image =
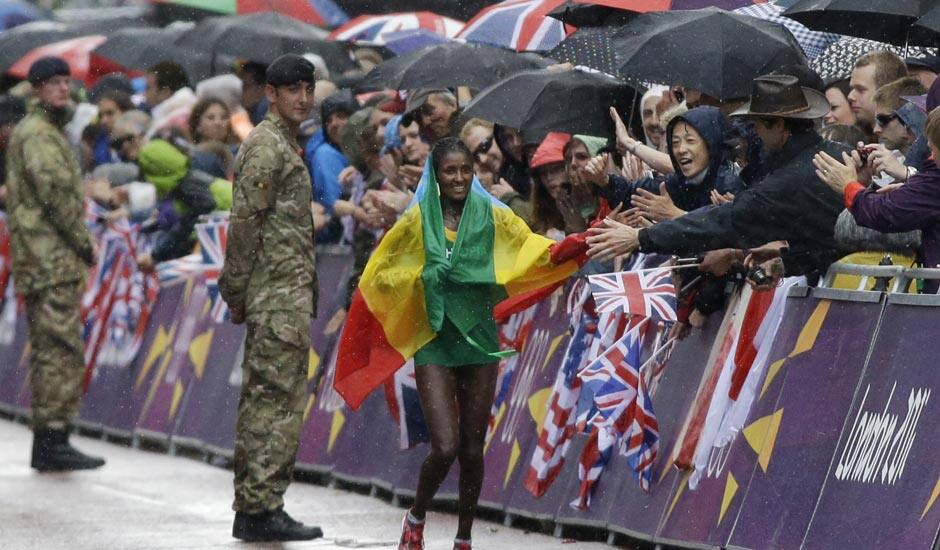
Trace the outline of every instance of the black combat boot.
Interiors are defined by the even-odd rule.
[[[256,514],[249,514],[241,512],[236,512],[233,528],[233,537],[246,541],[254,542],[269,541],[287,541],[310,540],[322,537],[323,533],[320,527],[314,526],[307,526],[291,518],[283,509],[283,507],[275,510]]]
[[[67,471],[93,469],[105,465],[105,460],[101,458],[88,456],[73,447],[69,442],[69,432],[65,430],[40,429],[34,431],[34,437],[32,450],[31,467],[41,472]]]

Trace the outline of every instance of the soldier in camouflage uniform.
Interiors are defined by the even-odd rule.
[[[308,527],[290,518],[283,509],[283,495],[291,479],[303,417],[308,359],[310,318],[314,315],[317,295],[314,255],[314,228],[311,207],[311,182],[296,139],[300,123],[308,117],[313,106],[314,65],[298,55],[284,55],[273,62],[267,72],[266,94],[270,104],[268,115],[243,143],[236,160],[236,175],[227,249],[220,287],[234,323],[247,322],[242,389],[239,403],[234,457],[235,491],[233,536],[245,540],[307,540],[323,536],[319,527]]]
[[[69,116],[69,68],[60,58],[48,57],[37,60],[30,69],[29,78],[38,100],[32,111],[15,129],[10,140],[7,156],[7,204],[11,233],[12,267],[16,288],[25,298],[32,354],[30,375],[34,435],[31,466],[41,472],[96,468],[105,464],[103,459],[86,456],[71,446],[68,440],[71,419],[78,413],[81,401],[84,366],[80,304],[88,267],[95,264],[95,244],[84,222],[83,192],[79,164],[62,130]]]

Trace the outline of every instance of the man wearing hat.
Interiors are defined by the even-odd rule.
[[[85,368],[80,313],[82,292],[89,267],[95,264],[95,244],[84,222],[83,190],[79,165],[63,131],[68,118],[70,71],[61,58],[47,57],[38,60],[30,67],[28,77],[38,101],[34,111],[19,123],[11,136],[7,154],[7,208],[11,232],[12,267],[17,289],[25,298],[32,356],[30,377],[34,439],[30,466],[40,471],[62,471],[98,468],[105,460],[84,455],[69,444],[69,430],[72,418],[79,412]]]
[[[290,54],[277,58],[267,69],[265,93],[270,106],[265,119],[250,133],[236,157],[236,176],[225,263],[219,282],[221,293],[229,308],[232,323],[247,323],[242,386],[237,418],[233,469],[235,491],[233,537],[248,541],[310,540],[322,536],[322,530],[293,520],[283,509],[283,495],[291,481],[302,422],[306,393],[310,319],[315,313],[317,290],[314,253],[314,227],[311,209],[311,181],[296,139],[301,123],[307,119],[314,105],[315,67],[301,56]]]
[[[623,255],[635,251],[688,255],[725,248],[750,249],[775,241],[785,241],[785,247],[775,247],[782,253],[788,274],[820,275],[841,254],[833,237],[835,223],[843,208],[841,197],[816,178],[811,158],[821,150],[840,157],[844,148],[821,138],[815,130],[814,121],[824,116],[829,108],[825,96],[816,90],[800,87],[796,78],[788,75],[769,75],[755,78],[749,102],[731,115],[750,117],[768,155],[763,179],[754,183],[731,202],[716,207],[696,210],[686,215],[639,230],[609,219],[588,238],[591,256],[605,258]],[[764,261],[763,254],[756,254],[753,260]]]
[[[940,57],[933,55],[928,55],[919,58],[909,57],[904,60],[909,76],[918,79],[925,88],[929,89],[940,73]]]
[[[407,98],[402,124],[408,127],[414,120],[418,123],[421,135],[429,144],[432,148],[435,143],[444,137],[455,136],[460,113],[456,97],[447,89],[423,88],[411,91]]]

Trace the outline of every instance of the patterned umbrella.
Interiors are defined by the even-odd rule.
[[[757,4],[736,9],[735,12],[782,24],[792,33],[802,48],[808,59],[815,59],[833,43],[840,39],[840,35],[815,31],[792,19],[782,16],[783,7],[768,2],[763,4]]]
[[[464,27],[462,22],[430,12],[406,12],[381,15],[364,15],[351,20],[335,30],[329,35],[332,40],[354,42],[360,44],[380,46],[385,44],[385,35],[392,32],[416,29],[424,29],[447,38],[452,38]]]
[[[640,13],[661,11],[699,9],[707,7],[718,7],[723,9],[730,10],[754,4],[765,0],[568,0],[552,11],[549,15],[575,27],[611,25],[621,25],[625,23],[633,16]]]
[[[567,62],[573,65],[588,67],[612,75],[617,74],[616,54],[610,38],[618,30],[616,27],[603,26],[599,27],[585,27],[576,31],[554,48],[545,54],[547,57],[562,63]]]
[[[903,45],[907,43],[912,25],[936,3],[932,0],[892,0],[884,1],[862,0],[799,0],[787,9],[784,15],[804,24],[811,29]]]
[[[102,35],[91,35],[56,42],[33,49],[15,63],[7,72],[11,75],[25,80],[31,66],[38,59],[48,56],[56,56],[61,58],[70,66],[71,78],[84,81],[89,87],[100,77],[108,73],[120,71],[121,67],[113,62],[92,55],[93,50],[105,42],[106,37]]]
[[[904,48],[866,39],[851,37],[844,37],[829,46],[824,52],[812,61],[811,66],[824,80],[829,81],[839,80],[850,77],[856,61],[866,53],[877,50],[888,50],[900,56],[905,56]],[[908,48],[906,57],[922,57],[932,53],[927,48]]]
[[[566,37],[569,31],[562,22],[547,16],[551,11],[564,4],[565,0],[506,0],[492,6],[485,8],[470,20],[457,37],[473,42],[480,42],[503,46],[520,51],[542,51],[554,48]]]
[[[155,4],[164,4],[196,9],[221,14],[230,15],[263,12],[277,12],[311,24],[331,28],[346,22],[349,18],[342,9],[332,0],[150,0]]]

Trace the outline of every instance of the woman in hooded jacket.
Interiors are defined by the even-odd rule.
[[[730,199],[745,188],[737,173],[725,141],[729,128],[728,122],[716,107],[698,107],[672,119],[666,129],[667,150],[675,172],[662,180],[647,176],[633,182],[613,173],[606,178],[593,178],[600,188],[600,195],[607,199],[612,209],[629,201],[638,209],[638,214],[653,222],[676,218],[690,211]],[[600,163],[592,162],[586,169],[595,176],[599,175]],[[622,148],[620,134],[618,129],[618,148]]]

